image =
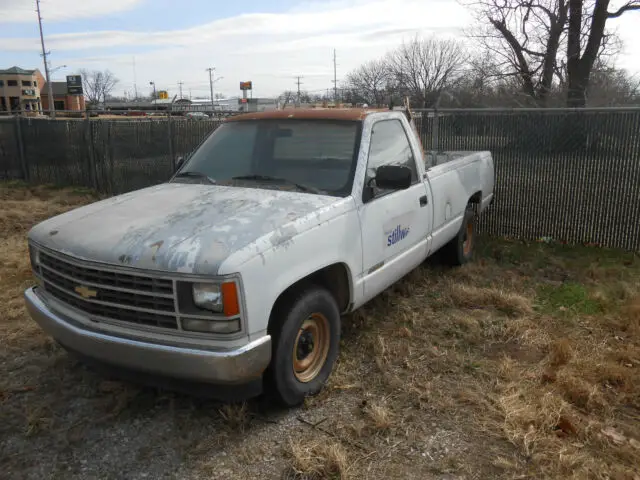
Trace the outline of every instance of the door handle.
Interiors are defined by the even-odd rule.
[[[423,207],[427,205],[428,203],[428,198],[425,194],[423,197],[422,195],[419,199],[420,206]]]

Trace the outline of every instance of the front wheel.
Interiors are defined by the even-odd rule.
[[[279,303],[270,322],[270,333],[272,337],[272,356],[271,363],[265,375],[266,389],[278,402],[286,406],[295,406],[303,402],[305,397],[317,394],[323,387],[331,372],[339,351],[340,331],[340,315],[338,306],[333,296],[324,288],[313,286],[290,296]]]

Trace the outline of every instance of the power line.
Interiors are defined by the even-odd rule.
[[[55,109],[53,93],[52,85],[50,80],[50,76],[48,62],[47,57],[48,53],[45,48],[43,32],[42,25],[42,21],[40,9],[40,0],[36,0],[37,13],[38,17],[39,28],[42,50],[42,56],[43,56],[46,80],[48,87],[48,104],[52,119],[55,118]]]

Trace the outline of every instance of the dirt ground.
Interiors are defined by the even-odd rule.
[[[96,373],[77,362],[42,332],[25,312],[21,293],[32,282],[25,238],[26,231],[38,221],[95,199],[90,192],[0,183],[0,450],[3,479],[161,479],[345,478],[362,479],[426,479],[549,478],[640,479],[640,257],[632,253],[482,239],[474,263],[458,269],[445,268],[430,261],[356,313],[343,319],[342,354],[326,389],[297,410],[279,410],[260,399],[241,404],[224,404],[120,382]]]

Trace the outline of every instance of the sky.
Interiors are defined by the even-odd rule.
[[[464,39],[464,29],[474,21],[471,15],[455,0],[243,0],[40,0],[46,46],[49,51],[54,80],[61,80],[81,69],[112,71],[120,81],[112,94],[133,96],[136,88],[139,94],[148,95],[152,88],[149,82],[154,82],[158,90],[167,90],[170,96],[179,93],[178,82],[183,82],[183,96],[209,97],[209,68],[214,67],[214,93],[238,97],[240,81],[252,81],[254,97],[276,96],[285,90],[296,90],[296,76],[301,76],[301,90],[322,93],[333,87],[333,53],[335,48],[338,84],[354,68],[366,61],[377,58],[415,35]],[[34,0],[0,0],[0,68],[8,68],[15,65],[26,69],[38,68],[44,72]],[[609,23],[625,44],[616,65],[640,75],[640,50],[631,46],[640,44],[640,12],[630,12]],[[622,2],[613,0],[611,10]]]

